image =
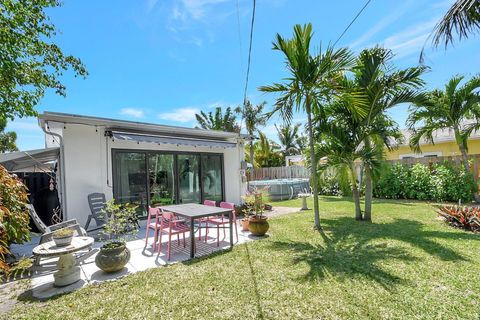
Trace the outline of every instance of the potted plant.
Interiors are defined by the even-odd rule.
[[[72,241],[74,233],[74,230],[70,228],[63,228],[53,232],[52,235],[53,241],[55,242],[56,246],[61,247],[70,245]]]
[[[246,203],[248,200],[249,195],[247,195],[242,197],[245,203],[239,207],[237,208],[237,212],[238,212],[243,215],[243,218],[240,220],[242,228],[242,231],[249,231],[249,220],[251,213],[249,212],[251,212]]]
[[[250,213],[252,214],[249,218],[249,224],[248,228],[252,235],[259,236],[264,236],[269,228],[268,217],[263,215],[265,208],[265,202],[267,197],[266,190],[255,190],[255,191],[246,196],[245,202]]]
[[[101,248],[95,259],[95,262],[98,267],[105,272],[111,273],[119,271],[123,269],[130,259],[130,252],[126,245],[126,240],[134,234],[138,229],[136,214],[136,210],[137,206],[129,204],[116,204],[114,198],[106,203],[104,214],[108,216],[104,229],[104,233],[108,236],[108,240]]]

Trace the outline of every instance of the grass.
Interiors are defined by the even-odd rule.
[[[113,282],[90,286],[45,302],[24,302],[4,317],[10,319],[212,319],[431,319],[478,319],[480,308],[480,235],[451,228],[438,220],[433,207],[427,203],[377,200],[374,204],[373,224],[353,220],[353,204],[349,198],[321,197],[321,218],[324,231],[320,233],[313,230],[313,215],[311,210],[270,219],[270,237],[236,247],[231,251],[204,258],[138,273]],[[280,202],[276,205],[300,207],[300,200]]]

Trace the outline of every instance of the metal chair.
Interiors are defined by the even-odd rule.
[[[88,231],[93,231],[98,230],[104,227],[106,220],[104,210],[105,208],[106,198],[104,193],[92,193],[87,196],[91,213],[88,217],[84,228]],[[92,219],[95,220],[96,227],[92,229],[88,229]]]

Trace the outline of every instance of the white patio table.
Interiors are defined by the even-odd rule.
[[[223,215],[224,214],[229,216],[230,248],[233,248],[233,214],[231,209],[211,206],[199,204],[192,203],[190,204],[184,204],[161,206],[159,208],[165,211],[173,213],[184,218],[188,219],[190,224],[190,258],[194,258],[195,238],[195,233],[194,220],[197,219],[213,216]]]
[[[62,247],[57,246],[53,241],[46,242],[37,246],[33,249],[33,254],[38,257],[44,258],[60,256],[57,264],[57,268],[59,270],[54,273],[54,286],[67,286],[79,280],[81,271],[78,265],[75,257],[72,253],[89,247],[94,243],[94,238],[90,237],[73,237],[72,242],[70,245]]]

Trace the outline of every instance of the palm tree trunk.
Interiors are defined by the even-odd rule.
[[[314,207],[314,227],[319,230],[321,229],[320,221],[319,208],[318,192],[317,175],[317,164],[314,146],[314,140],[312,120],[311,114],[310,101],[307,96],[306,103],[306,110],[308,121],[309,147],[310,146],[311,171],[311,179],[313,187]]]
[[[359,221],[363,219],[362,216],[360,201],[360,196],[358,188],[357,177],[354,165],[352,165],[351,170],[352,195],[353,197],[355,208],[355,219]]]
[[[470,172],[470,167],[468,161],[468,155],[467,151],[465,147],[461,141],[460,136],[459,129],[455,129],[455,134],[458,146],[462,157],[462,161],[464,168],[465,172]],[[480,197],[478,193],[474,192],[472,196],[475,202],[480,203]]]
[[[251,163],[253,168],[255,168],[254,159],[254,153],[253,140],[251,140],[249,144],[250,144],[250,151],[249,149],[250,157],[250,163]]]
[[[365,208],[363,220],[370,222],[371,222],[372,203],[373,193],[373,187],[371,171],[369,167],[365,165]]]

